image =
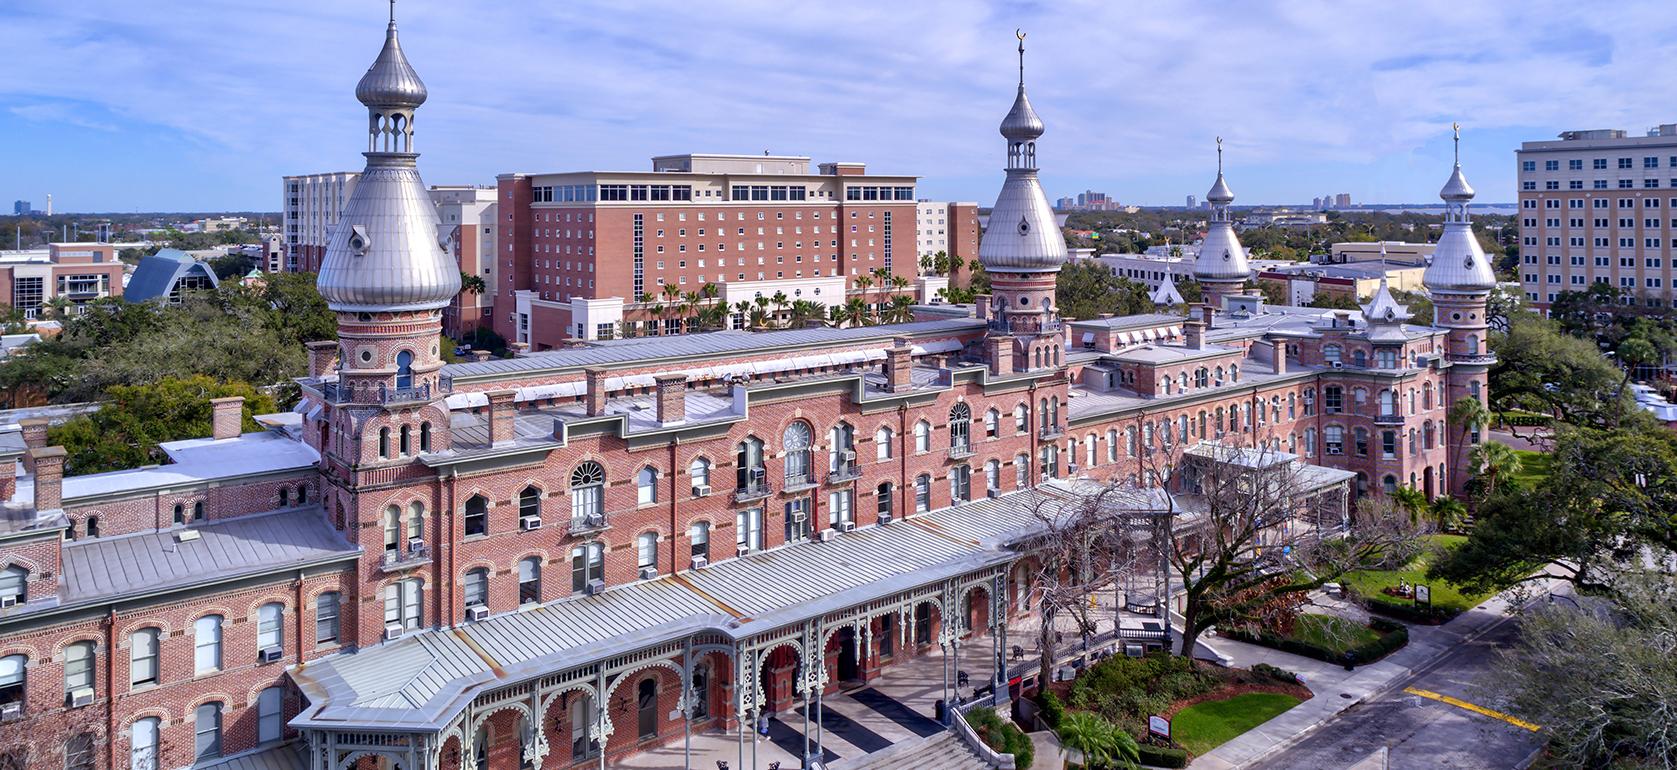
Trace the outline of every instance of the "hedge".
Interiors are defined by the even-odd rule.
[[[1000,753],[1013,755],[1016,768],[1031,768],[1034,758],[1034,745],[1029,737],[1015,724],[1002,720],[992,708],[975,708],[965,714],[966,720],[976,733],[991,749]]]
[[[1039,711],[1038,716],[1051,730],[1058,730],[1065,711],[1064,705],[1057,695],[1052,691],[1044,688],[1038,698]]]
[[[1435,605],[1420,605],[1407,598],[1390,597],[1383,594],[1375,595],[1361,595],[1369,610],[1401,620],[1418,624],[1435,625],[1443,623],[1455,617],[1460,612]]]
[[[1140,763],[1144,765],[1167,768],[1185,768],[1188,763],[1188,753],[1185,749],[1175,748],[1162,748],[1142,743],[1139,747]]]
[[[1325,647],[1264,631],[1255,634],[1239,629],[1234,629],[1222,634],[1229,637],[1332,663],[1344,662],[1344,657]],[[1405,625],[1380,618],[1370,618],[1369,627],[1382,635],[1378,640],[1355,647],[1348,651],[1356,663],[1363,664],[1377,660],[1405,645],[1408,640],[1408,631]]]

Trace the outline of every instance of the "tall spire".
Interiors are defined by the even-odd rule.
[[[1045,133],[1045,126],[1032,107],[1026,92],[1024,81],[1024,41],[1027,33],[1016,29],[1016,36],[1018,40],[1019,78],[1015,101],[1000,126],[1000,132],[1009,142],[1009,168],[1035,168],[1035,141]]]
[[[1045,132],[1045,126],[1032,107],[1026,93],[1023,76],[1024,32],[1016,29],[1020,74],[1015,101],[999,127],[1008,142],[1007,177],[990,217],[990,223],[981,240],[979,256],[982,264],[991,272],[1047,272],[1059,270],[1068,257],[1065,244],[1056,219],[1037,178],[1035,141]]]
[[[1222,296],[1239,293],[1250,275],[1247,255],[1233,228],[1229,212],[1234,196],[1224,177],[1223,164],[1223,139],[1219,136],[1216,141],[1218,171],[1216,179],[1205,199],[1211,207],[1211,216],[1206,235],[1194,264],[1194,277],[1208,289],[1208,301],[1215,307],[1220,304]]]
[[[1439,194],[1446,205],[1445,223],[1431,261],[1423,275],[1423,283],[1429,290],[1477,292],[1491,290],[1496,284],[1495,274],[1472,229],[1468,206],[1476,194],[1465,178],[1459,159],[1460,124],[1453,124],[1453,170]]]

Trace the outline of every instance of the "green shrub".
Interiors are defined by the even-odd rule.
[[[1167,768],[1185,768],[1188,763],[1188,754],[1185,749],[1173,748],[1164,748],[1144,744],[1139,747],[1140,761],[1144,765]]]
[[[1055,693],[1045,688],[1038,697],[1039,715],[1042,720],[1050,728],[1057,731],[1065,714],[1065,706]]]
[[[1140,658],[1121,656],[1110,657],[1086,669],[1073,681],[1066,704],[1070,708],[1095,712],[1114,722],[1131,734],[1142,734],[1145,730],[1146,715],[1164,711],[1174,702],[1206,692],[1218,686],[1219,680],[1214,674],[1198,670],[1190,659],[1159,652]]]
[[[1345,658],[1344,654],[1315,643],[1291,637],[1283,637],[1267,631],[1255,633],[1232,628],[1225,636],[1332,663],[1342,663]],[[1359,645],[1349,650],[1357,664],[1365,664],[1379,659],[1404,646],[1408,640],[1408,628],[1402,624],[1379,618],[1372,618],[1368,626],[1381,634],[1376,640]],[[1284,681],[1297,681],[1295,674],[1264,664],[1259,664],[1251,669],[1253,673],[1273,676]],[[1271,669],[1290,678],[1284,678],[1266,669]]]
[[[1299,680],[1295,673],[1285,669],[1265,663],[1257,663],[1251,669],[1252,673],[1270,678],[1287,684],[1297,684]]]
[[[1364,600],[1369,610],[1405,621],[1430,625],[1439,624],[1450,620],[1459,613],[1452,609],[1436,605],[1419,605],[1410,599],[1388,596],[1384,594],[1360,596]]]
[[[1015,766],[1019,768],[1030,768],[1034,759],[1034,745],[1026,734],[1016,725],[1011,722],[1002,720],[993,708],[976,708],[965,713],[965,719],[984,743],[997,753],[1012,754],[1015,759]]]

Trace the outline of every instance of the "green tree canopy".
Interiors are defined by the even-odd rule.
[[[251,416],[277,411],[274,398],[243,382],[223,382],[207,376],[196,375],[183,378],[168,377],[147,385],[114,385],[107,390],[107,400],[98,411],[75,418],[49,430],[49,441],[66,449],[66,474],[77,475],[123,469],[167,460],[160,443],[210,435],[212,414],[210,399],[238,395],[245,399],[243,414],[244,430],[260,430]]]

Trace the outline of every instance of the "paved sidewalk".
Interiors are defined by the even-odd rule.
[[[1247,668],[1260,662],[1297,672],[1316,696],[1200,757],[1189,766],[1195,770],[1221,770],[1242,767],[1285,749],[1346,709],[1380,693],[1464,641],[1478,636],[1509,617],[1510,596],[1506,593],[1495,596],[1440,626],[1409,625],[1409,644],[1378,662],[1347,672],[1342,667],[1260,646],[1221,638],[1210,639],[1210,645],[1231,659],[1234,667]],[[1548,581],[1539,589],[1545,593],[1553,587],[1554,581]]]

